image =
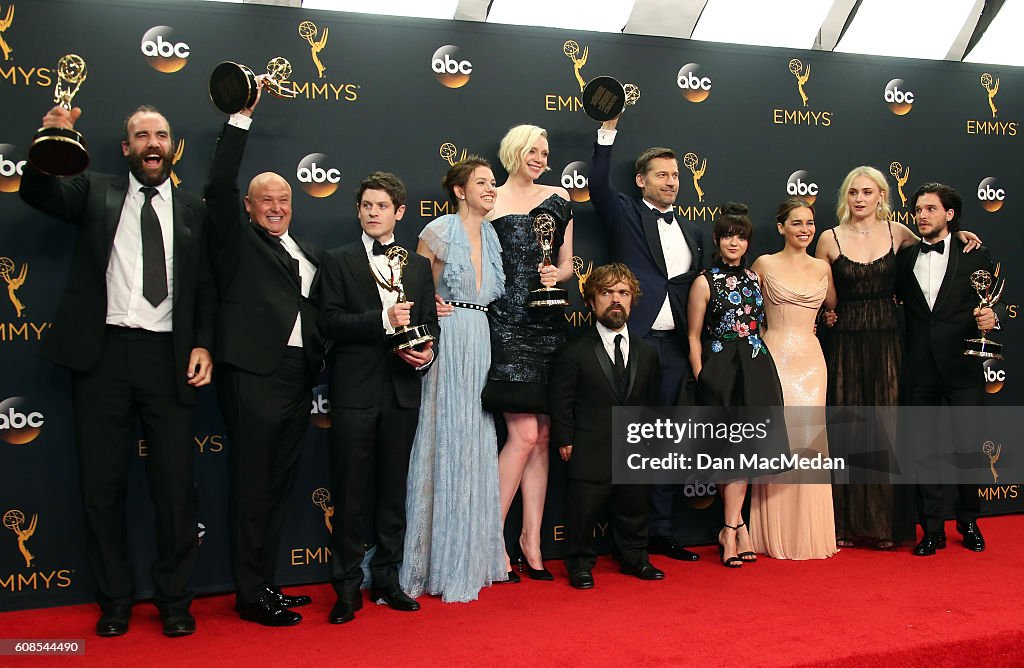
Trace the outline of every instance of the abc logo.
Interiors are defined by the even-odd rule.
[[[788,195],[799,197],[805,200],[810,204],[814,204],[817,195],[819,191],[818,185],[810,180],[808,171],[803,170],[799,170],[792,173],[787,182],[786,191]]]
[[[902,79],[894,79],[888,82],[884,90],[884,99],[893,114],[902,116],[910,112],[914,101],[914,93],[906,89],[906,85]]]
[[[25,409],[26,403],[23,397],[13,397],[0,402],[0,438],[12,445],[19,445],[26,444],[34,440],[39,434],[44,424],[45,419],[42,413]]]
[[[589,191],[589,182],[588,178],[589,170],[589,164],[582,161],[576,161],[566,165],[561,174],[561,178],[560,183],[569,193],[571,200],[575,202],[586,202],[590,200]]]
[[[699,64],[693,63],[688,63],[679,70],[677,76],[677,84],[681,91],[684,98],[693,103],[700,103],[709,97],[712,86],[712,82],[710,78],[705,76],[701,76],[697,73],[699,69]]]
[[[314,388],[310,416],[310,424],[315,427],[321,429],[328,429],[331,425],[331,419],[330,417],[331,409],[327,385],[320,385]]]
[[[468,83],[473,69],[472,62],[459,58],[460,50],[455,45],[444,45],[437,49],[431,58],[431,68],[438,81],[443,85],[450,88],[459,88]]]
[[[174,39],[174,30],[168,26],[156,26],[151,28],[143,35],[141,43],[141,50],[151,67],[163,73],[172,73],[181,70],[187,63],[190,52],[190,46],[184,42],[179,42]]]
[[[978,184],[977,196],[984,209],[989,212],[996,212],[1002,207],[1006,196],[1005,190],[999,187],[995,177],[987,177]]]
[[[340,170],[333,168],[328,168],[324,166],[327,162],[327,155],[320,153],[314,153],[306,156],[300,161],[296,171],[296,176],[305,191],[313,197],[322,198],[332,195],[337,189],[341,179]]]
[[[1006,373],[1003,369],[996,367],[997,361],[989,359],[983,364],[983,371],[985,382],[985,389],[988,394],[994,394],[1003,389],[1006,379]]]
[[[20,186],[20,180],[26,161],[16,159],[17,152],[15,146],[8,144],[0,144],[0,192],[10,193],[17,192]]]
[[[711,482],[702,482],[692,475],[688,477],[683,489],[683,493],[687,500],[688,505],[692,508],[698,510],[702,510],[711,506],[717,493],[717,488],[715,483]]]

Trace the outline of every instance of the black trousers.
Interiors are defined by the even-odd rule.
[[[302,440],[309,423],[313,379],[301,347],[290,347],[276,371],[266,375],[256,375],[226,364],[218,367],[218,395],[228,434],[229,466],[231,489],[229,513],[233,570],[237,588],[236,597],[240,605],[256,602],[265,587],[273,584],[286,505],[293,485]]]
[[[938,476],[935,458],[929,458],[929,453],[918,451],[916,463],[918,478],[927,481],[917,485],[917,500],[919,520],[924,532],[940,532],[943,528],[942,502],[944,494],[955,492],[955,518],[962,522],[972,522],[977,520],[980,510],[980,503],[977,484],[946,485],[935,481]],[[929,375],[908,387],[907,400],[910,405],[921,406],[939,406],[944,404],[960,407],[983,406],[985,394],[983,387],[955,388],[945,388],[935,373]],[[953,419],[954,439],[958,451],[966,452],[977,449],[968,445],[976,439],[968,433],[978,422],[968,419]],[[921,435],[920,443],[937,442],[938,436]]]
[[[578,568],[591,570],[596,562],[597,556],[593,546],[593,534],[599,513],[607,502],[611,533],[622,563],[637,567],[648,561],[647,553],[649,510],[648,485],[614,485],[609,482],[596,482],[570,478],[566,495],[566,542],[565,563],[570,572]]]
[[[331,540],[332,558],[332,583],[339,597],[348,600],[357,599],[363,576],[361,566],[366,541],[371,537],[377,547],[371,562],[372,587],[386,589],[398,586],[398,567],[402,561],[406,524],[405,505],[410,454],[418,420],[419,408],[401,408],[397,402],[392,383],[385,381],[379,403],[371,408],[344,408],[332,397],[332,426],[330,436],[330,459],[332,490],[335,507]],[[344,377],[332,377],[332,384],[344,382]],[[372,509],[372,528],[369,523],[367,509]],[[373,496],[367,497],[372,488]]]
[[[654,346],[658,352],[662,376],[659,398],[664,406],[693,405],[696,385],[686,352],[676,331],[652,331],[642,338]],[[681,492],[682,485],[664,484],[650,485],[651,516],[650,523],[650,535],[670,537],[674,534],[673,527],[674,506],[677,494]]]
[[[156,590],[155,603],[165,614],[187,610],[193,594],[185,588],[198,560],[198,546],[193,461],[195,448],[191,428],[191,407],[180,402],[175,378],[187,370],[175,368],[171,334],[108,326],[100,358],[94,370],[72,374],[72,386],[80,480],[85,515],[88,562],[97,586],[97,600],[105,610],[114,605],[132,605],[134,593],[133,570],[128,556],[126,498],[130,464],[137,451],[135,420],[139,417],[147,444],[145,465],[150,494],[155,510],[157,557],[151,571]]]

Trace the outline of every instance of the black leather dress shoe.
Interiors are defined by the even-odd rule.
[[[302,620],[302,616],[282,606],[269,595],[264,595],[258,601],[240,606],[240,616],[243,620],[255,622],[265,626],[279,627],[296,625]]]
[[[986,546],[985,539],[981,533],[976,521],[964,523],[958,521],[956,524],[957,531],[963,536],[963,544],[966,549],[978,552],[984,551]]]
[[[311,597],[304,595],[292,596],[283,594],[279,589],[270,586],[266,586],[266,592],[279,603],[282,607],[289,608],[299,607],[309,605],[312,601]]]
[[[700,555],[683,547],[677,543],[673,538],[665,536],[653,536],[649,538],[648,549],[648,554],[656,554],[663,555],[676,560],[685,561],[696,561],[700,559]]]
[[[128,631],[132,610],[131,606],[124,606],[116,605],[110,607],[103,612],[96,625],[95,631],[98,636],[105,637],[111,637],[123,635]]]
[[[620,567],[621,573],[634,576],[643,580],[660,580],[664,579],[664,572],[654,566],[649,561],[639,566],[624,564]]]
[[[371,589],[370,595],[370,599],[378,604],[383,604],[395,610],[402,611],[416,611],[420,609],[420,604],[415,600],[408,596],[399,588],[397,587],[390,589]]]
[[[944,533],[936,532],[930,532],[925,534],[919,542],[912,550],[913,555],[918,556],[930,556],[935,554],[937,549],[944,549],[946,546],[946,538]]]
[[[196,626],[195,619],[188,611],[161,614],[164,635],[168,637],[180,637],[190,635],[195,632]]]
[[[592,589],[594,586],[594,582],[593,577],[590,571],[585,569],[580,568],[569,572],[569,582],[572,587],[579,589]]]
[[[357,599],[345,599],[339,598],[329,614],[328,619],[329,623],[334,624],[341,624],[349,622],[355,619],[355,612],[362,607],[362,602],[361,597]]]

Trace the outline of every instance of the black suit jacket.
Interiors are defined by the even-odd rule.
[[[42,344],[41,355],[50,361],[76,371],[89,371],[95,366],[101,353],[106,330],[107,296],[106,273],[128,186],[128,177],[87,172],[74,178],[49,177],[26,164],[20,186],[20,196],[28,204],[63,221],[77,226],[80,230],[73,256],[66,287],[51,328]],[[176,376],[179,398],[186,404],[195,403],[195,389],[188,385],[186,374],[189,356],[195,346],[213,350],[217,299],[207,254],[206,239],[209,218],[206,206],[196,196],[172,188],[173,230],[173,292],[172,335],[175,364],[180,373]]]
[[[249,132],[225,124],[214,152],[205,189],[205,198],[212,214],[211,239],[211,255],[217,259],[215,270],[221,300],[217,331],[216,348],[218,360],[252,373],[264,375],[273,372],[282,361],[296,317],[300,312],[304,352],[312,374],[319,374],[323,360],[323,341],[318,330],[317,294],[320,272],[315,275],[308,299],[301,296],[299,276],[291,258],[276,239],[250,221],[241,204],[241,195],[237,182],[240,165]],[[322,254],[316,247],[298,240],[289,232],[309,261],[319,269]]]
[[[644,296],[633,308],[628,325],[631,333],[642,336],[649,332],[668,294],[676,329],[684,348],[688,349],[687,328],[687,304],[690,285],[703,265],[703,233],[694,222],[675,217],[681,227],[692,256],[689,271],[671,279],[667,276],[667,267],[659,233],[657,215],[639,198],[629,197],[615,190],[611,183],[610,174],[612,146],[595,143],[589,180],[589,193],[609,239],[612,259],[627,265],[638,276]]]
[[[362,240],[358,239],[350,244],[328,251],[321,266],[320,321],[322,334],[330,341],[331,387],[332,406],[352,408],[368,408],[379,403],[384,381],[391,379],[399,406],[407,408],[418,407],[420,403],[422,370],[419,372],[391,351],[386,342],[381,313],[383,307]],[[402,279],[408,301],[414,302],[410,315],[412,323],[426,325],[436,338],[440,333],[434,297],[434,285],[429,260],[411,252]],[[439,349],[435,341],[434,355]]]
[[[952,234],[947,239],[948,266],[933,308],[929,309],[923,293],[914,274],[914,266],[920,254],[920,243],[903,249],[897,255],[896,291],[904,306],[907,333],[904,360],[904,374],[908,387],[914,387],[916,377],[937,374],[946,387],[955,388],[977,387],[984,384],[982,359],[962,354],[965,339],[978,337],[978,332],[973,314],[979,300],[970,282],[972,272],[983,269],[993,272],[993,263],[989,252],[983,247],[964,255],[963,246]]]
[[[629,341],[628,384],[625,400],[621,401],[615,388],[612,362],[595,327],[591,327],[583,334],[567,343],[555,363],[550,381],[551,431],[551,446],[558,447],[572,445],[573,449],[567,470],[570,478],[609,483],[612,477],[612,407],[617,406],[658,406],[661,374],[658,356],[654,348],[637,336],[631,336]]]

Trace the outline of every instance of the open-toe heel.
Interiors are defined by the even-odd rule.
[[[742,562],[753,563],[757,561],[757,553],[751,550],[745,550],[747,551],[738,552],[738,556]],[[746,524],[742,522],[736,526],[737,532],[737,549],[739,549],[739,528],[746,528]],[[748,544],[750,540],[749,535],[749,531],[744,531],[747,537]]]
[[[719,534],[719,548],[720,558],[723,565],[728,568],[738,568],[742,567],[743,561],[739,556],[734,554],[727,557],[725,553],[725,548],[724,539],[722,533],[727,529],[731,529],[735,532],[739,527],[725,524]]]

